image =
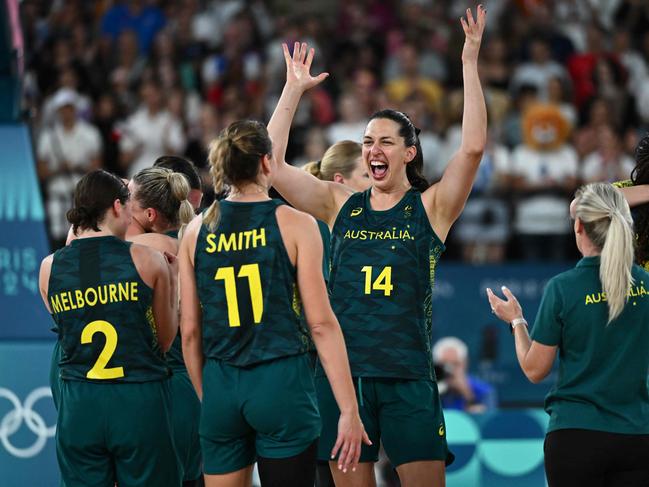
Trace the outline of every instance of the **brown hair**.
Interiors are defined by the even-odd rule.
[[[103,221],[106,211],[111,208],[115,200],[119,200],[124,205],[129,199],[129,190],[123,181],[113,174],[103,170],[95,170],[84,175],[76,185],[74,195],[74,206],[66,214],[68,222],[72,224],[75,235],[78,229],[91,229],[95,231],[99,231],[98,225]]]
[[[184,174],[160,167],[150,167],[140,171],[132,178],[138,187],[134,196],[142,207],[154,209],[162,214],[170,225],[177,227],[189,223],[194,215],[193,209],[187,198],[190,190],[189,184]]]
[[[223,190],[224,184],[235,185],[248,181],[254,181],[257,177],[262,157],[272,155],[272,143],[265,126],[257,121],[245,120],[234,122],[224,129],[215,140],[211,143],[208,157],[215,194],[219,194]],[[212,232],[217,227],[220,214],[218,201],[215,200],[204,214],[203,221]]]

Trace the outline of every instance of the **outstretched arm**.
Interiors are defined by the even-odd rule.
[[[315,52],[313,48],[309,49],[306,43],[295,42],[292,58],[286,44],[282,44],[287,70],[287,80],[275,110],[268,125],[268,131],[273,143],[273,159],[274,165],[273,186],[296,208],[332,225],[339,210],[351,193],[349,189],[337,183],[322,181],[307,173],[286,163],[285,156],[291,124],[300,99],[304,92],[322,82],[329,74],[323,73],[315,77],[311,76],[310,69]]]
[[[461,22],[465,35],[465,40],[462,56],[464,91],[464,102],[462,128],[462,140],[460,148],[450,161],[440,181],[423,193],[422,198],[434,231],[444,241],[451,226],[461,213],[470,192],[486,144],[487,132],[487,117],[485,101],[478,74],[478,56],[482,37],[486,21],[486,10],[480,5],[477,10],[477,20],[474,20],[471,10],[467,8],[467,19],[462,18]]]

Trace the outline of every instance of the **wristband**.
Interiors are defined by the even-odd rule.
[[[527,328],[528,324],[525,318],[515,318],[510,324],[510,331],[513,335],[514,334],[515,327],[519,325],[523,325]]]

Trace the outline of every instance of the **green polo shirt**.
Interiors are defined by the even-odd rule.
[[[558,381],[546,397],[545,408],[550,416],[548,431],[571,428],[584,429],[626,434],[649,434],[649,393],[647,379],[649,368],[649,273],[634,264],[632,271],[635,282],[628,295],[627,303],[621,315],[607,326],[608,309],[605,295],[602,291],[599,275],[600,257],[582,258],[576,267],[551,279],[546,287],[531,336],[533,340],[548,346],[558,346],[560,359]]]

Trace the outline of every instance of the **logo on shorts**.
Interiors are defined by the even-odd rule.
[[[444,424],[441,424],[438,430],[438,433],[440,437],[443,437],[445,433],[445,429]]]
[[[351,217],[355,217],[361,214],[363,210],[362,206],[357,208],[353,209],[350,214]]]

